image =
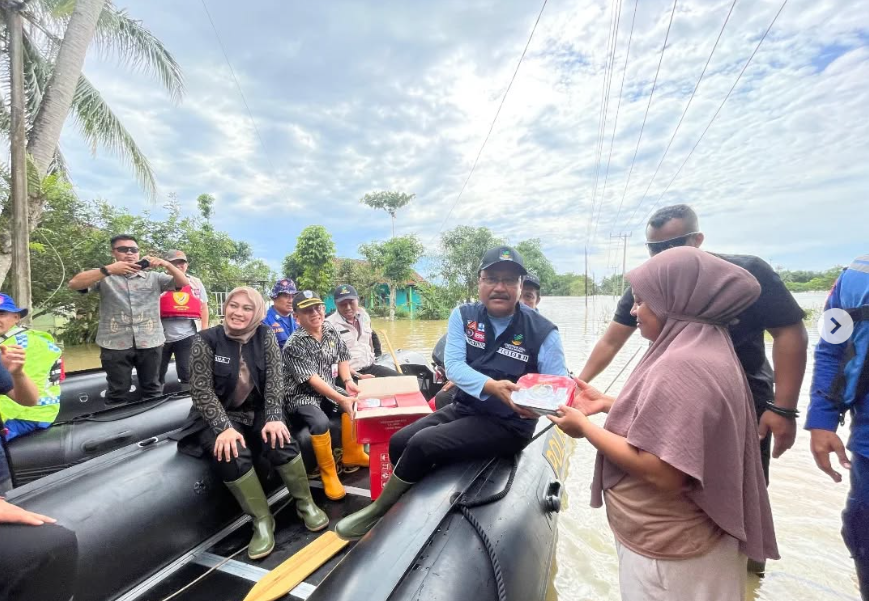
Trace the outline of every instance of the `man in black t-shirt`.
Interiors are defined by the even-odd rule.
[[[757,301],[739,316],[738,322],[729,328],[736,353],[745,371],[753,396],[758,416],[764,474],[769,482],[770,438],[774,437],[773,457],[777,458],[793,445],[796,433],[796,419],[766,409],[768,401],[786,412],[796,409],[800,389],[805,371],[808,339],[803,321],[804,313],[772,268],[760,258],[748,255],[731,255],[715,254],[720,258],[746,269],[757,279],[761,286],[761,294]],[[675,205],[657,210],[649,221],[646,232],[648,252],[653,256],[669,248],[680,246],[700,247],[704,239],[696,214],[688,205]],[[612,321],[603,336],[596,344],[580,375],[580,379],[588,382],[605,369],[637,328],[636,318],[630,314],[635,301],[629,287],[620,300]],[[772,335],[774,372],[766,358],[764,337],[766,330]]]

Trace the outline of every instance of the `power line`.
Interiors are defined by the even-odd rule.
[[[673,133],[663,154],[642,197],[629,218],[627,223],[632,223],[639,209],[647,195],[667,155],[693,100],[706,72],[723,34],[738,0],[734,0],[719,33],[704,67]]]
[[[592,203],[586,233],[587,238],[591,235],[594,218],[601,163],[602,158],[612,78],[620,21],[621,5],[621,0],[615,0],[607,48],[607,59],[605,64],[604,79],[602,87],[597,147],[595,165],[595,177],[593,187]]]
[[[674,0],[673,6],[660,57],[648,103],[644,116],[636,148],[630,166],[625,186],[613,224],[617,222],[624,202],[632,174],[633,169],[641,142],[646,122],[652,101],[668,40],[678,0]]]
[[[251,124],[255,132],[262,150],[273,174],[278,173],[265,146],[264,142],[256,123],[241,86],[237,78],[226,51],[224,45],[209,11],[205,0],[200,0],[221,50],[233,80],[248,114]]]
[[[463,184],[452,206],[446,215],[438,230],[429,242],[431,244],[438,236],[449,219],[453,211],[456,207],[466,187],[476,168],[488,140],[493,130],[498,117],[512,86],[524,58],[526,54],[547,3],[547,0],[543,0],[542,5],[528,39],[508,85],[498,107],[491,125],[477,154],[470,171]]]
[[[617,129],[618,119],[626,74],[635,21],[639,0],[636,0],[632,18],[623,71],[623,75],[619,93],[619,98],[616,111],[609,153],[607,161],[605,175],[601,197],[601,204],[598,210],[598,217],[596,221],[591,235],[591,239],[595,238],[602,213],[602,207],[605,197],[605,193],[614,145],[614,140]]]
[[[772,28],[789,0],[784,1],[761,38],[725,97],[687,156],[650,210],[650,214],[659,206],[662,199],[675,181],[705,135],[712,125],[737,85]]]

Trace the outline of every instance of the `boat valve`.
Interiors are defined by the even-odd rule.
[[[556,480],[549,483],[543,502],[544,509],[548,512],[560,512],[562,504],[563,485],[560,481]]]

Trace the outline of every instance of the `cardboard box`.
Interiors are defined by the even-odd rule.
[[[359,381],[360,392],[357,403],[354,423],[357,441],[364,444],[369,444],[369,456],[370,488],[372,500],[377,499],[392,473],[393,467],[389,458],[389,439],[396,431],[433,412],[419,389],[418,379],[413,376],[399,376],[364,379]]]
[[[431,409],[420,391],[417,378],[413,376],[399,376],[364,379],[359,381],[360,392],[356,406],[355,422],[357,441],[363,444],[387,443],[392,434],[407,425],[431,413]]]
[[[386,483],[392,474],[393,468],[389,458],[388,443],[379,443],[371,445],[369,449],[370,464],[370,490],[372,500],[376,500],[380,495]]]

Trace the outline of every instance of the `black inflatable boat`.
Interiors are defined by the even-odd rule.
[[[137,395],[138,384],[134,370],[129,402],[123,403],[107,403],[105,397],[106,386],[105,371],[93,370],[73,373],[64,380],[61,387],[61,406],[58,419],[52,427],[14,440],[6,445],[15,485],[19,486],[133,443],[166,433],[181,426],[191,406],[191,400],[183,392],[176,375],[174,363],[170,363],[164,389],[165,397],[144,401]],[[416,376],[426,399],[431,398],[440,387],[434,383],[434,373],[423,355],[417,352],[398,350],[396,355],[404,374]],[[306,432],[301,432],[303,454],[307,466],[312,470],[316,463]],[[377,363],[394,368],[393,358],[389,355],[380,355]]]
[[[55,517],[79,536],[80,560],[76,601],[133,600],[161,601],[174,594],[175,601],[243,599],[254,583],[318,536],[305,530],[291,509],[285,510],[286,490],[269,480],[273,513],[277,512],[277,546],[270,557],[255,563],[240,553],[250,536],[248,521],[205,462],[177,453],[173,442],[162,437],[127,447],[13,490],[7,500],[28,509]],[[550,584],[562,490],[572,441],[542,420],[538,426],[539,437],[515,459],[456,463],[438,469],[406,493],[373,531],[324,563],[282,599],[375,601],[425,599],[489,601],[498,599],[499,582],[508,600],[543,599]],[[316,502],[330,515],[330,529],[342,517],[368,504],[368,472],[364,469],[341,478],[349,495],[339,502],[327,501],[316,481],[312,485]],[[492,498],[491,502],[464,511],[457,500],[462,492],[465,500]]]

